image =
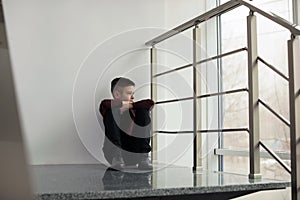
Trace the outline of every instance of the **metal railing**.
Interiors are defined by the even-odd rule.
[[[182,32],[199,24],[217,16],[219,16],[227,12],[243,5],[244,6],[248,7],[251,11],[256,12],[271,20],[287,29],[294,35],[299,35],[300,31],[299,27],[295,24],[293,24],[286,20],[272,13],[267,12],[262,10],[250,3],[243,0],[231,0],[197,17],[196,17],[181,25],[176,27],[169,31],[145,43],[146,46],[154,46],[154,45],[159,43]]]
[[[267,146],[267,145],[260,141],[260,145],[276,160],[285,170],[291,174],[291,168],[286,164],[284,162],[279,156],[268,147]]]
[[[263,101],[263,100],[259,99],[259,103],[262,105],[273,114],[281,121],[289,127],[290,127],[290,122],[282,116],[275,111],[268,105]]]
[[[224,156],[234,156],[245,157],[249,157],[249,151],[245,150],[237,150],[222,148],[216,148],[214,149],[214,153],[215,155]],[[285,160],[290,160],[290,154],[286,152],[283,152],[278,151],[274,152],[280,159]],[[266,151],[261,151],[260,156],[262,158],[274,158]]]
[[[227,91],[215,93],[205,94],[197,96],[197,99],[205,98],[215,96],[229,94],[243,92],[248,92],[248,89],[247,88],[243,88],[241,89],[229,90]],[[171,103],[181,101],[191,100],[194,98],[192,97],[187,97],[183,98],[180,98],[168,100],[161,101],[157,101],[156,104],[160,104]]]
[[[287,81],[289,81],[289,78],[287,77],[281,72],[275,68],[275,67],[268,63],[264,60],[258,56],[258,61],[262,62],[264,65],[268,67],[275,72],[280,76]]]
[[[246,51],[248,49],[245,47],[238,49],[219,55],[204,59],[200,61],[196,62],[196,64],[199,64],[207,62],[220,58],[228,56],[233,54],[238,53],[242,51]],[[156,74],[152,77],[156,78],[160,76],[164,75],[177,71],[188,68],[189,67],[193,66],[192,62],[191,64],[187,64],[176,68],[171,70],[166,71],[161,73]]]
[[[285,169],[291,173],[292,195],[293,200],[300,199],[300,159],[296,159],[300,156],[300,144],[297,143],[300,141],[300,110],[299,85],[300,80],[299,41],[296,37],[300,35],[300,28],[296,25],[289,22],[272,13],[266,12],[251,3],[241,0],[232,0],[211,10],[169,31],[145,43],[148,46],[152,46],[151,51],[151,98],[157,100],[156,78],[174,72],[193,66],[193,86],[194,96],[185,98],[166,100],[155,103],[160,104],[189,100],[193,100],[193,130],[181,131],[166,131],[158,130],[154,119],[153,125],[153,132],[158,133],[178,134],[179,133],[194,133],[194,141],[193,170],[203,167],[199,157],[200,151],[201,139],[198,135],[199,133],[220,132],[245,131],[249,133],[249,150],[250,168],[249,179],[260,179],[260,146],[264,149]],[[199,29],[197,25],[210,19],[221,15],[240,6],[245,6],[249,8],[250,12],[247,18],[247,47],[242,48],[226,53],[218,55],[199,61],[200,55],[200,51],[196,44],[201,42],[198,35]],[[200,79],[196,72],[196,68],[201,64],[212,60],[221,58],[242,51],[247,51],[248,61],[248,88],[208,94],[199,95]],[[203,130],[199,122],[201,111],[201,104],[197,103],[197,99],[236,93],[237,92],[248,92],[249,96],[248,102],[249,104],[249,128],[240,128]],[[253,13],[257,13],[289,30],[291,34],[291,39],[287,41],[288,59],[288,69],[289,73],[288,77],[257,55],[257,28],[256,17]],[[154,45],[193,27],[193,63],[188,64],[162,73],[157,74],[157,51]],[[258,85],[258,62],[261,62],[268,67],[285,80],[289,82],[289,108],[290,122],[279,114],[258,97],[259,90]],[[260,141],[259,124],[259,105],[263,106],[290,128],[290,133],[291,167],[287,166],[280,157],[263,143]],[[156,136],[152,139],[153,149],[157,148]],[[152,111],[152,118],[155,119],[157,113]],[[156,159],[155,149],[152,158]]]

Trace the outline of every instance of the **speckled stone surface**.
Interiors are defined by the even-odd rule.
[[[50,166],[32,166],[32,174],[34,186],[35,199],[109,199],[122,198],[165,197],[179,195],[185,196],[189,195],[212,194],[228,192],[253,192],[261,190],[282,189],[289,186],[290,182],[264,179],[250,183],[247,176],[227,173],[205,171],[201,171],[194,173],[191,168],[178,167],[174,166],[156,166],[153,172],[140,171],[133,167],[129,167],[124,171],[115,171],[102,165],[52,165]]]

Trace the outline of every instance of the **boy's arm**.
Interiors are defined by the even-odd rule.
[[[106,113],[107,110],[114,108],[118,108],[122,107],[122,101],[115,99],[106,99],[102,101],[100,105],[99,110],[102,116],[104,117]]]
[[[143,100],[136,102],[133,103],[133,109],[138,109],[140,108],[150,110],[152,109],[154,105],[154,101],[150,99],[145,99],[147,100]]]
[[[121,112],[127,109],[130,109],[131,107],[130,103],[126,103],[116,99],[106,99],[101,102],[99,110],[102,116],[104,117],[108,109],[117,108],[123,109],[121,110]],[[154,105],[154,101],[150,99],[145,99],[147,100],[143,100],[136,102],[132,103],[132,108],[135,109],[141,109],[139,108],[150,110],[152,109]]]

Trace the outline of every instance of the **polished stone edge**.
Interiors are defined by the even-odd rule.
[[[253,191],[255,192],[258,191],[278,189],[285,189],[286,187],[290,187],[290,182],[278,182],[276,183],[253,183],[245,185],[232,185],[220,186],[198,187],[177,188],[163,189],[145,189],[123,190],[116,190],[96,192],[71,193],[53,193],[35,194],[33,198],[37,200],[60,199],[101,199],[124,198],[152,197],[172,196],[177,195],[192,195],[214,193],[232,192]]]

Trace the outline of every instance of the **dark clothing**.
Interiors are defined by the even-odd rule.
[[[122,155],[125,161],[131,162],[135,156],[128,152],[139,153],[147,153],[151,151],[150,140],[151,120],[150,115],[150,111],[155,103],[151,100],[144,100],[137,102],[133,103],[133,108],[125,111],[122,115],[120,112],[120,107],[122,107],[122,101],[116,100],[103,100],[100,105],[100,112],[102,115],[105,128],[105,135],[106,135],[103,147],[104,156],[110,164],[112,159],[119,150],[122,149]]]

